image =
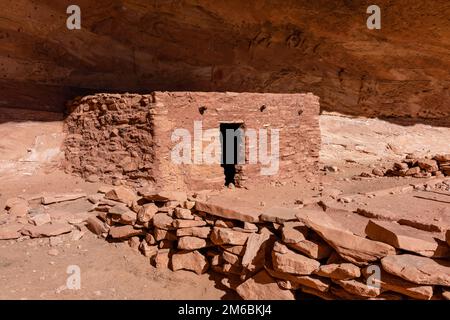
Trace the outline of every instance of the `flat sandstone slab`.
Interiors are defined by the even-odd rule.
[[[230,202],[224,199],[217,199],[211,201],[205,202],[201,201],[197,201],[195,207],[196,210],[208,213],[212,215],[224,218],[237,220],[245,222],[259,222],[259,218],[261,214],[261,211],[250,204],[242,201],[234,200],[229,200]]]
[[[261,214],[260,218],[262,221],[273,222],[282,224],[286,221],[291,221],[296,220],[296,214],[298,213],[298,209],[291,208],[279,207],[275,206],[267,209]]]
[[[431,233],[411,227],[405,226],[390,222],[370,220],[366,227],[366,234],[370,239],[383,242],[391,245],[396,248],[412,252],[414,252],[427,257],[446,257],[450,256],[450,249],[445,242],[435,239]]]
[[[343,227],[324,212],[317,210],[300,210],[296,217],[312,229],[332,247],[337,251],[342,258],[359,266],[364,265],[377,260],[386,256],[393,255],[396,253],[395,249],[391,246],[384,243],[371,240],[355,235]]]
[[[399,255],[385,257],[381,261],[384,270],[411,282],[426,285],[435,285],[450,286],[450,261],[433,259],[407,254]]]

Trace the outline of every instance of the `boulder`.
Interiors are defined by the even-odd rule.
[[[125,204],[120,203],[116,205],[109,209],[108,214],[111,218],[112,221],[115,222],[122,224],[127,224],[131,225],[135,224],[135,223],[137,219],[137,214],[133,211],[128,208]]]
[[[424,256],[431,257],[446,257],[450,256],[450,248],[442,241],[438,240],[430,233],[411,227],[391,222],[370,220],[367,225],[365,230],[368,238],[386,243],[396,248],[417,253]]]
[[[136,236],[144,235],[144,231],[141,229],[135,229],[133,226],[129,225],[125,225],[123,226],[112,226],[109,231],[109,236],[110,236],[115,239],[127,239],[131,237]]]
[[[167,240],[173,241],[177,240],[177,237],[174,231],[170,231],[163,229],[158,228],[154,228],[154,236],[156,240],[156,241]]]
[[[203,248],[207,246],[207,241],[204,239],[190,236],[186,236],[178,239],[178,249],[185,250],[193,250]]]
[[[126,204],[127,206],[131,206],[133,202],[138,200],[137,196],[133,190],[127,187],[123,186],[117,186],[119,187],[115,187],[105,194],[105,198],[111,200],[120,202]]]
[[[305,240],[308,234],[308,228],[302,223],[298,221],[294,221],[296,222],[287,222],[282,226],[281,233],[283,242],[287,244],[288,243],[296,243],[302,240]]]
[[[174,209],[174,213],[177,218],[182,219],[192,220],[194,219],[194,215],[192,214],[191,210],[183,208],[177,207]]]
[[[285,290],[280,288],[274,279],[264,270],[258,273],[241,284],[236,288],[236,292],[240,295],[239,296],[245,300],[294,300],[295,298],[294,294],[289,290]]]
[[[350,263],[338,263],[334,264],[321,265],[318,271],[315,272],[317,275],[334,279],[339,280],[347,280],[357,278],[361,276],[360,268]]]
[[[167,269],[170,267],[171,263],[171,257],[172,253],[171,253],[170,249],[159,249],[154,257],[154,259],[155,267],[158,269]]]
[[[190,251],[186,252],[179,252],[172,255],[172,270],[174,271],[182,269],[192,271],[198,274],[204,273],[208,270],[209,266],[208,262],[205,256],[203,256],[200,252],[196,251]]]
[[[424,257],[407,254],[403,254],[401,255],[388,256],[382,259],[381,263],[384,270],[392,274],[414,283],[426,285],[433,285],[450,286],[450,261],[446,260],[433,259]]]
[[[417,162],[418,166],[423,170],[427,172],[435,172],[439,170],[439,168],[437,163],[435,160],[427,159],[419,159]]]
[[[255,271],[258,267],[262,267],[264,264],[265,252],[265,248],[266,244],[270,237],[270,235],[266,233],[260,234],[253,233],[250,234],[246,243],[245,251],[242,260],[242,265],[251,271]]]
[[[103,221],[94,216],[92,216],[87,219],[86,227],[92,232],[97,235],[100,235],[104,233],[107,233],[109,229],[108,228]]]
[[[297,217],[300,221],[304,223],[313,230],[332,247],[337,251],[342,258],[357,265],[366,265],[369,263],[389,255],[394,255],[396,252],[393,247],[384,243],[367,239],[356,235],[344,228],[324,212],[317,210],[301,210]]]
[[[142,241],[139,246],[139,251],[146,257],[150,258],[154,257],[157,253],[158,251],[158,247],[155,245],[149,245],[147,241]]]
[[[153,220],[153,225],[157,228],[168,230],[172,230],[173,228],[173,220],[171,217],[164,213],[158,213],[154,215]]]
[[[321,259],[329,257],[333,251],[333,250],[328,244],[323,241],[317,240],[305,240],[307,239],[292,243],[287,244],[288,247],[305,255],[311,258],[316,259]]]
[[[244,245],[246,242],[250,234],[248,233],[236,231],[228,228],[224,228],[214,227],[210,237],[212,242],[217,245],[222,245],[226,244],[235,245]]]
[[[137,220],[141,223],[145,223],[151,221],[158,211],[158,207],[153,203],[147,203],[149,204],[144,204],[139,210],[137,216]]]
[[[320,266],[320,262],[297,253],[287,248],[282,249],[285,253],[278,252],[274,250],[272,253],[272,259],[273,267],[275,271],[283,272],[300,275],[308,275],[312,273],[317,270]]]

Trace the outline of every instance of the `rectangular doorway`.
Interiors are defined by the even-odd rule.
[[[220,123],[221,151],[222,149],[221,165],[224,169],[225,182],[225,186],[229,186],[231,183],[236,186],[236,173],[237,175],[236,165],[243,164],[245,156],[245,151],[243,146],[244,142],[244,138],[243,123]]]

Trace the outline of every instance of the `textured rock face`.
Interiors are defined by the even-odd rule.
[[[18,0],[5,6],[0,23],[0,68],[2,76],[0,82],[1,105],[44,110],[63,110],[63,101],[85,89],[96,91],[137,91],[162,90],[300,92],[312,92],[320,97],[322,108],[351,114],[387,116],[440,117],[450,115],[449,77],[450,31],[448,19],[449,3],[445,0],[414,2],[403,0],[393,2],[381,1],[377,3],[381,7],[382,30],[368,30],[366,24],[368,1],[276,1],[264,2],[253,0],[244,2],[237,0],[223,2],[200,0],[150,2],[142,0],[113,2],[104,0],[93,1],[77,0],[82,12],[81,30],[69,31],[66,27],[66,2],[54,1],[37,2],[29,0]]]

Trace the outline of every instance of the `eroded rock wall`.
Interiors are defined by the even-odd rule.
[[[321,98],[321,105],[324,110],[367,116],[409,116],[419,118],[445,117],[450,114],[449,74],[450,66],[450,28],[449,23],[450,3],[446,0],[412,2],[407,0],[377,2],[381,9],[382,30],[368,30],[366,26],[367,7],[373,3],[369,1],[288,1],[234,0],[223,2],[200,0],[170,1],[139,1],[78,0],[82,15],[82,30],[69,31],[66,27],[66,7],[73,2],[53,0],[40,1],[18,0],[12,3],[1,0],[3,9],[0,21],[0,82],[1,106],[63,111],[62,101],[71,98],[79,91],[137,91],[148,92],[148,88],[173,91],[312,92]]]

